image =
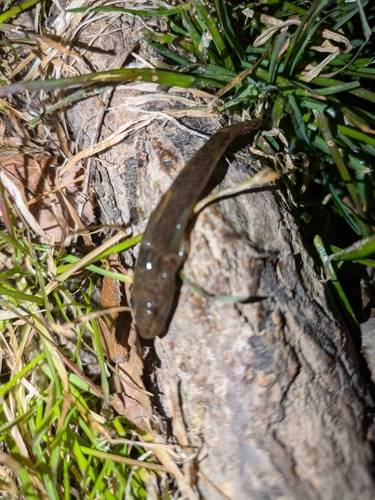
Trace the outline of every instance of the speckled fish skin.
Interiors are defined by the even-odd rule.
[[[171,318],[174,308],[178,272],[182,267],[187,257],[189,245],[187,235],[187,226],[192,216],[194,207],[199,199],[222,155],[233,140],[237,137],[258,128],[261,123],[261,118],[225,127],[216,132],[197,152],[189,161],[165,194],[152,214],[143,237],[134,276],[132,298],[136,327],[140,336],[146,339],[151,339],[164,334]]]

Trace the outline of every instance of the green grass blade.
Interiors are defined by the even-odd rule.
[[[345,85],[345,83],[335,79],[331,78],[315,77],[311,83],[319,86],[326,87],[332,87],[343,88],[340,86]],[[362,88],[355,88],[350,90],[349,89],[349,93],[357,96],[370,102],[375,103],[375,93],[369,90]]]
[[[187,67],[191,65],[191,61],[190,61],[186,58],[185,58],[178,54],[173,50],[172,50],[157,42],[151,40],[150,39],[148,43],[151,48],[152,48],[168,59],[170,59],[183,67]]]
[[[304,121],[296,100],[294,96],[290,95],[288,98],[289,107],[291,112],[290,112],[292,119],[295,131],[297,135],[300,139],[305,141],[310,146],[310,140],[307,135]]]
[[[96,320],[92,322],[93,330],[93,338],[96,351],[97,355],[97,360],[99,364],[100,368],[101,380],[101,387],[104,394],[104,398],[107,405],[109,405],[109,386],[108,379],[106,373],[105,363],[102,344],[101,345],[101,340]]]
[[[94,85],[112,84],[113,85],[137,81],[155,82],[163,85],[176,86],[184,88],[214,86],[222,86],[220,80],[209,79],[202,77],[185,74],[170,70],[147,68],[127,68],[125,69],[111,70],[68,78],[53,80],[26,82],[16,83],[8,86],[0,87],[0,97],[4,97],[9,94],[13,94],[26,91],[41,90],[70,89]]]
[[[366,15],[363,8],[362,2],[361,0],[357,0],[357,3],[359,15],[361,22],[364,36],[365,36],[366,43],[368,42],[372,34],[372,31],[368,23]]]
[[[192,19],[184,12],[182,15],[182,21],[183,25],[189,34],[192,41],[196,50],[196,54],[200,54],[201,51],[200,46],[201,39],[201,35],[197,30],[194,24]]]
[[[350,319],[357,327],[359,323],[351,305],[339,281],[336,273],[331,263],[327,254],[322,240],[320,236],[316,235],[314,239],[314,244],[317,251],[320,257],[324,267],[328,270],[330,276],[330,280],[336,291],[340,300]]]
[[[349,5],[340,7],[341,14],[342,14],[333,26],[333,30],[335,31],[339,30],[342,26],[346,25],[354,16],[358,15],[358,6],[353,3]]]
[[[268,74],[268,83],[274,83],[275,78],[278,67],[278,62],[280,53],[284,46],[285,42],[287,38],[287,33],[282,31],[277,37],[273,45],[270,62]]]
[[[13,297],[14,298],[21,302],[27,302],[36,304],[40,306],[44,306],[45,304],[44,299],[30,294],[20,292],[20,291],[9,288],[2,286],[0,286],[0,295],[3,296]]]
[[[9,381],[3,384],[0,388],[0,398],[4,397],[7,392],[21,379],[25,377],[28,372],[36,366],[39,362],[45,358],[45,354],[46,353],[42,352],[36,358],[31,361],[21,370]]]
[[[22,245],[18,239],[14,238],[3,232],[0,232],[0,240],[5,242],[13,248],[17,249],[21,254],[26,254],[29,252],[28,251],[27,247]]]
[[[349,213],[348,209],[342,201],[338,192],[334,184],[331,182],[328,186],[330,192],[335,203],[335,207],[337,212],[345,219],[348,224],[357,235],[361,235],[364,237],[368,237],[371,233],[371,229],[363,222],[362,218],[354,214]]]
[[[328,186],[330,192],[333,200],[336,206],[336,210],[339,214],[339,215],[343,217],[351,228],[357,235],[361,235],[361,230],[359,226],[354,218],[349,212],[346,206],[342,201],[340,197],[334,184],[331,182]],[[327,146],[328,152],[329,154],[329,150]]]
[[[191,0],[191,3],[194,7],[198,15],[201,19],[211,34],[215,45],[223,61],[224,65],[228,70],[233,71],[234,69],[234,65],[231,57],[228,52],[227,48],[218,26],[205,6],[198,0]]]
[[[103,92],[110,88],[109,84],[102,87],[98,86],[97,88],[91,90],[87,89],[81,89],[65,97],[58,102],[52,106],[46,109],[38,116],[28,122],[28,126],[29,125],[33,127],[39,123],[43,118],[49,115],[55,111],[63,107],[71,104],[88,98]]]
[[[122,282],[127,283],[131,282],[131,279],[127,275],[107,270],[107,269],[103,268],[93,265],[89,265],[85,266],[86,271],[90,271],[99,275],[114,279]],[[69,263],[65,265],[61,265],[56,268],[56,274],[59,275],[66,272],[71,268],[71,264],[79,262],[81,259],[73,255],[68,255],[64,257],[63,256],[62,260]]]
[[[327,0],[315,0],[315,1],[303,17],[293,37],[286,54],[285,63],[285,73],[290,77],[294,72],[295,67],[299,60],[301,54],[309,39],[312,38],[313,31],[312,26],[321,12],[327,4]]]
[[[338,124],[337,127],[338,130],[347,136],[375,147],[375,138],[358,130],[351,127],[349,127],[345,125]]]
[[[370,237],[362,239],[356,242],[352,245],[336,253],[332,254],[329,258],[334,261],[341,260],[339,261],[351,260],[355,260],[364,259],[371,256],[375,254],[375,235],[370,236]]]
[[[343,83],[339,85],[332,86],[328,88],[322,89],[318,89],[317,88],[316,93],[323,96],[328,95],[332,95],[336,94],[340,92],[346,92],[352,90],[357,89],[361,86],[359,81],[355,81],[353,82]]]
[[[287,1],[286,0],[283,4],[284,9],[291,13],[295,13],[300,15],[302,16],[306,14],[306,10],[301,7]]]
[[[276,98],[273,104],[271,115],[271,121],[272,127],[279,127],[284,113],[285,112],[285,108],[287,101],[287,97],[280,93],[279,93]]]
[[[245,54],[241,45],[232,27],[226,4],[225,0],[215,0],[216,9],[223,32],[230,45],[231,45],[240,60],[245,60]]]
[[[12,17],[20,14],[23,12],[36,4],[42,0],[29,0],[25,2],[4,12],[0,15],[0,24],[4,23]]]
[[[356,208],[359,215],[363,217],[363,212],[358,195],[352,181],[351,176],[348,170],[337,146],[330,128],[326,117],[323,112],[319,111],[314,111],[314,114],[317,120],[319,128],[325,141],[326,141],[328,147],[342,179]]]

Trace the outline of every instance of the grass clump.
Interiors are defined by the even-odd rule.
[[[148,455],[129,421],[115,414],[110,405],[113,390],[109,376],[114,370],[104,357],[96,320],[89,315],[96,309],[93,294],[93,281],[89,263],[104,256],[105,250],[100,254],[96,251],[84,261],[48,245],[33,243],[18,226],[13,214],[8,209],[7,218],[12,234],[0,231],[0,349],[2,362],[0,396],[0,438],[2,444],[0,454],[0,490],[9,498],[48,499],[99,498],[113,500],[129,495],[133,498],[149,498],[145,485],[163,466],[149,463]],[[59,274],[75,274],[80,270],[80,280],[69,278],[59,282]],[[12,203],[4,192],[3,208]],[[79,270],[77,260],[82,264]]]

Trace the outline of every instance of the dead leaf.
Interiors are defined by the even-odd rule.
[[[55,176],[57,164],[57,157],[41,154],[33,157],[24,153],[18,153],[0,158],[0,164],[5,174],[14,185],[22,200],[29,207],[29,211],[38,223],[32,228],[41,238],[42,243],[52,239],[56,242],[61,242],[69,232],[74,230],[76,226],[72,214],[72,208],[65,202],[64,193],[72,199],[79,194],[79,189],[76,185],[75,178],[78,172],[78,168],[70,172],[70,178],[64,179],[64,185],[59,189],[55,189]],[[91,204],[87,203],[87,208],[82,218],[86,224],[95,221]],[[41,227],[41,231],[36,231],[37,224]],[[22,202],[17,205],[19,210]],[[24,219],[28,217],[23,213]]]
[[[151,431],[146,422],[149,420],[149,414],[147,409],[143,406],[136,400],[129,397],[124,393],[118,393],[114,395],[112,401],[112,405],[116,410],[119,414],[124,416],[135,425],[138,429],[146,431]]]
[[[124,362],[118,364],[117,368],[119,375],[116,380],[116,384],[118,396],[114,402],[116,410],[118,411],[132,422],[140,429],[150,431],[152,428],[152,407],[150,398],[151,394],[145,390],[143,379],[143,372],[144,368],[142,356],[142,348],[139,338],[134,328],[131,329],[128,342],[130,350],[128,359]]]
[[[102,345],[111,361],[118,363],[124,362],[128,357],[128,351],[116,338],[116,326],[119,314],[118,312],[114,312],[98,318],[99,330]],[[121,305],[122,297],[119,281],[108,277],[104,277],[101,293],[101,308],[108,309],[118,307]]]

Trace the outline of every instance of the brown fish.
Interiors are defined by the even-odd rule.
[[[164,334],[171,318],[174,308],[177,283],[177,276],[187,257],[189,246],[187,232],[188,224],[193,214],[193,210],[221,157],[231,142],[237,137],[247,132],[257,129],[261,123],[261,118],[224,127],[217,132],[195,154],[188,162],[161,200],[151,216],[142,240],[138,261],[135,270],[132,295],[132,303],[134,310],[136,327],[140,336],[147,339],[151,339]]]

